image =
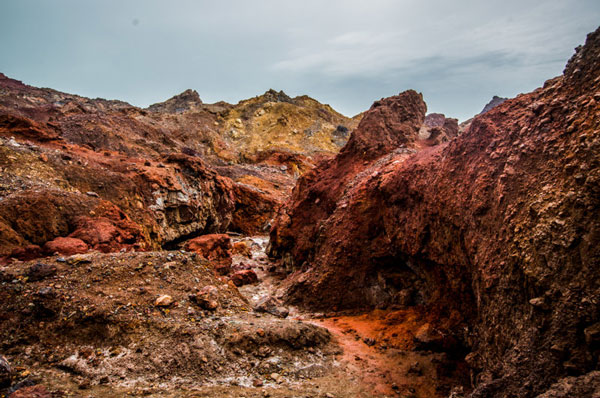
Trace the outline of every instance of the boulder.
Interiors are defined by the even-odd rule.
[[[239,287],[248,284],[256,283],[259,280],[256,274],[253,270],[249,269],[247,270],[243,270],[237,271],[231,275],[230,279],[235,285]]]
[[[69,237],[58,237],[51,241],[45,243],[43,248],[45,253],[51,255],[56,253],[64,255],[71,255],[84,253],[88,251],[89,249],[88,245],[80,239]]]
[[[214,262],[219,273],[223,275],[228,274],[232,261],[232,244],[229,235],[225,234],[209,234],[197,237],[187,241],[184,247],[186,251],[191,251],[197,253],[206,259]]]
[[[236,254],[244,256],[250,258],[252,257],[251,249],[247,242],[243,241],[233,242],[233,253]]]

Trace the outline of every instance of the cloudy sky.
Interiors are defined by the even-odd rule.
[[[234,103],[273,88],[293,96],[307,94],[350,116],[368,108],[374,100],[412,88],[422,92],[431,112],[441,112],[463,120],[478,112],[493,95],[511,97],[538,87],[547,79],[560,74],[574,47],[583,42],[586,34],[600,26],[600,0],[453,0],[368,0],[295,0],[168,1],[140,0],[1,0],[0,5],[0,72],[29,84],[47,87],[91,97],[117,98],[141,107],[163,100],[188,88],[196,89],[205,102],[224,100]]]

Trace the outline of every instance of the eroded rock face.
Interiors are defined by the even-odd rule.
[[[547,81],[543,88],[507,101],[475,119],[459,138],[411,154],[394,148],[416,142],[410,132],[419,131],[425,107],[399,106],[365,114],[363,121],[338,156],[300,179],[286,208],[281,212],[271,232],[271,255],[278,257],[290,268],[288,301],[314,308],[333,309],[385,306],[401,303],[407,289],[412,289],[411,302],[424,305],[437,320],[434,329],[456,338],[470,353],[466,358],[471,367],[475,388],[471,397],[537,396],[566,375],[578,376],[593,371],[598,364],[598,347],[585,339],[585,330],[591,330],[599,320],[600,285],[600,189],[600,30],[588,36],[587,42],[568,63],[564,76]],[[408,131],[393,145],[394,112],[403,112],[402,120]],[[366,148],[381,136],[383,140],[368,157]]]
[[[154,104],[148,107],[148,110],[152,112],[175,113],[181,113],[195,109],[201,106],[203,103],[197,91],[189,89],[173,97],[168,100],[161,103]]]

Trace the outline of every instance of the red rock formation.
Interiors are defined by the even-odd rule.
[[[12,258],[17,259],[21,261],[27,261],[35,259],[43,256],[43,251],[41,247],[37,245],[29,245],[22,247],[18,247],[12,250],[7,258]]]
[[[322,221],[327,219],[337,207],[343,210],[348,204],[348,190],[369,173],[375,173],[379,164],[378,159],[391,153],[400,157],[404,157],[413,152],[417,144],[419,130],[425,118],[426,106],[420,94],[410,90],[399,95],[376,102],[364,116],[357,129],[351,136],[347,144],[335,158],[323,162],[315,169],[308,172],[301,177],[293,191],[291,200],[279,215],[277,224],[271,232],[271,255],[280,256],[280,251],[290,252],[298,267],[309,258],[309,254],[318,236]]]
[[[248,235],[255,233],[264,233],[268,230],[270,221],[273,217],[274,213],[274,209],[278,209],[281,204],[281,199],[279,195],[249,184],[238,183],[233,186],[233,190],[235,201],[235,208],[232,215],[232,220],[231,229],[238,232]]]
[[[14,135],[43,142],[48,141],[56,141],[60,140],[60,137],[55,126],[48,123],[42,125],[28,118],[15,116],[4,114],[6,115],[0,115],[0,135],[7,136]]]
[[[381,103],[369,112],[336,159],[322,164],[299,182],[285,210],[281,212],[271,234],[271,254],[279,257],[294,271],[288,279],[290,287],[288,300],[315,308],[352,308],[395,304],[408,297],[438,319],[436,328],[472,351],[466,358],[472,370],[475,387],[472,397],[536,396],[568,374],[600,384],[593,372],[599,361],[598,339],[593,331],[600,321],[600,213],[600,55],[600,29],[592,34],[569,62],[563,76],[547,81],[543,88],[508,101],[475,118],[466,132],[452,141],[425,149],[411,156],[392,152],[396,112],[403,112],[404,123],[418,128],[423,116],[408,106],[381,107]],[[370,156],[366,146],[380,137],[384,140]],[[413,143],[410,129],[396,143]]]

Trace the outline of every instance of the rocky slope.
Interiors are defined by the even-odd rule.
[[[542,88],[506,101],[474,119],[462,136],[429,148],[418,135],[425,118],[425,103],[413,90],[375,103],[339,154],[301,177],[286,207],[282,209],[271,232],[270,252],[289,273],[287,300],[313,309],[352,309],[394,306],[420,308],[430,324],[414,337],[433,350],[442,350],[458,360],[464,357],[471,370],[473,397],[545,396],[596,396],[600,383],[598,375],[600,278],[600,202],[600,29],[591,34],[568,63],[563,76],[547,81]],[[572,386],[583,383],[581,390]]]
[[[340,383],[340,370],[334,365],[334,355],[338,350],[327,329],[293,319],[286,319],[251,309],[251,304],[228,279],[215,273],[213,260],[208,261],[195,252],[91,253],[66,257],[53,256],[40,260],[12,264],[10,268],[0,268],[0,303],[0,326],[3,331],[0,341],[0,396],[39,398],[75,396],[104,397],[126,396],[195,397],[201,396],[220,397],[284,397],[306,392],[317,395],[321,391],[336,392],[349,382]],[[369,397],[356,388],[342,390],[342,397]],[[252,260],[248,257],[234,256],[233,267]]]
[[[311,168],[316,160],[333,155],[346,141],[348,132],[355,122],[308,97],[290,98],[283,93],[269,91],[263,95],[234,105],[224,103],[204,104],[196,91],[189,90],[162,103],[141,110],[124,102],[85,98],[48,89],[31,87],[0,74],[0,255],[24,259],[57,252],[70,254],[94,249],[104,251],[174,247],[190,237],[208,233],[230,230],[246,233],[262,232],[290,190],[299,174]]]

